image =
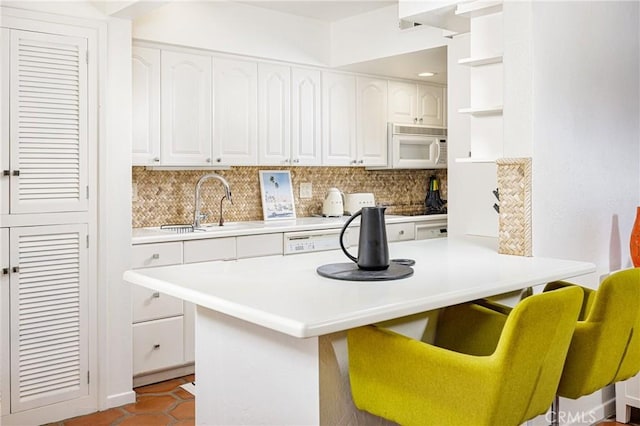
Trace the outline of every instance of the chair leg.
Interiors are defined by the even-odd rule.
[[[559,397],[556,395],[553,402],[552,401],[551,412],[551,425],[549,426],[559,426]]]

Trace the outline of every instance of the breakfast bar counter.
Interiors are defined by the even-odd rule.
[[[126,271],[124,280],[197,304],[196,329],[197,424],[309,424],[370,423],[375,420],[351,406],[348,388],[345,330],[359,326],[391,320],[402,326],[413,327],[416,318],[424,325],[430,311],[443,307],[590,273],[596,270],[592,263],[545,258],[498,255],[494,238],[467,237],[392,243],[389,247],[390,257],[416,260],[412,277],[393,281],[342,281],[321,277],[316,272],[317,267],[325,264],[348,261],[338,250],[287,256],[274,256],[230,261],[208,262]]]

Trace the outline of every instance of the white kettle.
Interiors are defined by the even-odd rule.
[[[327,193],[323,202],[322,215],[326,217],[333,217],[342,216],[344,211],[344,207],[342,195],[341,191],[336,188],[330,188]]]

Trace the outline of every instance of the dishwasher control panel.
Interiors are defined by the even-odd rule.
[[[284,255],[328,250],[339,249],[340,245],[339,240],[340,230],[320,230],[316,231],[310,231],[290,232],[284,234]],[[346,230],[344,238],[345,246],[350,247],[349,230]]]

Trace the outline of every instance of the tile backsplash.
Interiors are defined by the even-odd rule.
[[[376,203],[388,206],[387,214],[407,214],[418,213],[423,209],[429,178],[434,175],[440,180],[440,194],[442,199],[447,200],[447,170],[404,170],[372,171],[361,168],[343,167],[233,167],[228,170],[214,171],[229,182],[233,196],[233,204],[223,201],[223,215],[226,221],[263,220],[258,170],[291,170],[296,216],[303,217],[321,214],[323,200],[328,189],[334,186],[346,193],[359,192],[374,192]],[[132,167],[132,181],[134,186],[133,213],[133,227],[148,227],[166,224],[187,224],[193,222],[194,190],[197,180],[209,171],[197,170],[159,171],[141,167]],[[219,182],[212,180],[203,183],[201,194],[201,211],[209,216],[204,222],[213,222],[218,220],[219,204],[224,192]],[[300,198],[300,183],[312,183],[312,198]]]

